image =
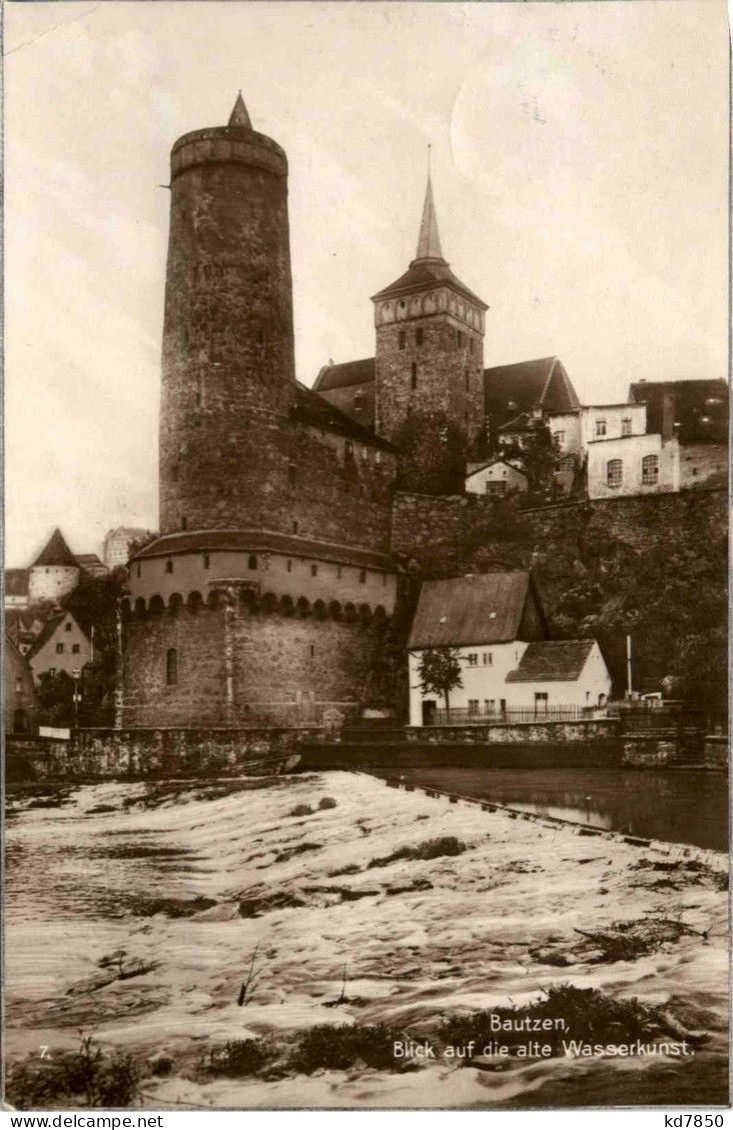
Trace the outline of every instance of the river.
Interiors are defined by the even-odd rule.
[[[526,811],[544,814],[645,838],[687,843],[703,848],[724,851],[728,848],[728,789],[725,775],[715,772],[631,770],[602,768],[596,769],[559,769],[426,768],[402,770],[400,774],[405,780],[503,804]]]

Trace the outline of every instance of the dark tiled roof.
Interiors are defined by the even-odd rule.
[[[230,530],[204,531],[167,534],[147,545],[134,556],[131,561],[163,556],[171,556],[182,553],[216,551],[263,552],[273,552],[350,564],[391,572],[388,556],[365,549],[333,544],[281,533],[256,530]]]
[[[320,392],[335,388],[341,388],[364,383],[374,382],[375,376],[375,357],[336,364],[329,364],[321,369],[313,386],[313,391]]]
[[[629,401],[647,403],[647,432],[658,433],[662,431],[664,396],[670,395],[674,396],[674,420],[680,424],[679,438],[682,443],[716,442],[725,443],[728,438],[728,405],[729,393],[728,384],[721,379],[655,382],[633,382],[629,389]]]
[[[530,643],[524,653],[517,668],[509,673],[506,678],[506,682],[563,681],[574,681],[579,677],[590,653],[594,639],[563,641],[540,641]]]
[[[52,637],[58,627],[63,621],[67,615],[66,610],[53,614],[47,619],[41,631],[35,640],[26,657],[30,661]]]
[[[387,287],[371,297],[373,302],[390,296],[405,295],[433,286],[445,285],[479,305],[483,309],[488,309],[487,305],[454,275],[446,261],[437,259],[413,260],[407,272]]]
[[[539,406],[546,412],[561,412],[579,407],[579,400],[559,358],[554,356],[523,362],[484,369],[485,407],[486,413],[492,418],[495,426],[499,426],[518,414]]]
[[[322,396],[296,381],[296,402],[293,411],[295,418],[313,427],[332,431],[351,439],[390,451],[395,451],[394,446],[357,422]]]
[[[493,644],[516,640],[531,583],[529,573],[516,571],[459,577],[425,582],[422,587],[408,645],[409,649],[442,646],[462,646],[474,644]]]
[[[5,569],[4,574],[5,596],[27,596],[29,585],[29,570],[25,569]]]
[[[34,562],[33,566],[78,566],[75,558],[60,531],[57,527],[44,548]]]
[[[88,569],[90,568],[107,570],[97,554],[89,553],[91,554],[79,554],[75,555],[75,562],[82,568]]]

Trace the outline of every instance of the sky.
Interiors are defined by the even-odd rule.
[[[169,151],[177,136],[194,129],[225,124],[240,87],[255,128],[277,140],[288,152],[297,376],[310,386],[322,364],[374,355],[371,295],[401,275],[414,256],[425,187],[428,143],[443,252],[458,277],[489,304],[484,352],[487,366],[559,354],[583,402],[624,401],[630,381],[728,376],[728,30],[724,0],[580,3],[165,2],[79,2],[5,4],[5,528],[7,565],[26,566],[58,524],[75,552],[100,552],[105,531],[119,524],[157,528],[157,438],[162,320],[169,199]]]

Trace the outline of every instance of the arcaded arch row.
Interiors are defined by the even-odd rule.
[[[295,599],[287,594],[279,597],[271,592],[259,594],[246,589],[238,598],[239,605],[251,613],[277,614],[287,617],[313,618],[319,620],[329,619],[354,623],[358,621],[365,625],[387,621],[386,609],[380,604],[373,608],[368,604],[342,603],[336,600],[329,602],[318,599],[312,602],[304,596]],[[125,617],[141,617],[161,615],[165,612],[175,615],[185,609],[194,614],[205,608],[216,609],[223,604],[223,595],[215,590],[205,599],[200,591],[192,591],[185,600],[180,593],[172,593],[166,606],[163,598],[156,593],[147,601],[141,596],[133,602],[127,598],[122,601],[122,612]]]

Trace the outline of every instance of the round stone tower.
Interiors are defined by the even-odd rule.
[[[254,131],[240,93],[227,126],[200,130],[184,135],[174,144],[171,156],[171,202],[162,359],[162,396],[160,420],[160,533],[267,525],[267,499],[287,487],[288,453],[277,436],[295,398],[292,293],[287,203],[287,158],[282,148],[269,138]]]

